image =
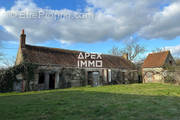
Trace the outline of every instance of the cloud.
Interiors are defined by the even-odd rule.
[[[180,21],[179,23],[180,17],[180,1],[177,1],[164,8],[163,11],[158,12],[154,15],[152,20],[150,24],[141,29],[140,35],[148,39],[157,38],[161,38],[166,39],[168,40],[173,39],[180,35]]]
[[[1,47],[1,42],[4,41],[16,40],[15,39],[17,38],[15,37],[10,33],[6,32],[8,31],[0,30],[0,40],[1,40],[3,41],[0,41],[0,45]]]
[[[73,11],[64,9],[62,10],[58,10],[42,9],[37,7],[35,3],[34,4],[31,0],[25,1],[20,0],[15,3],[15,4],[10,10],[0,9],[0,24],[7,32],[16,37],[16,39],[18,38],[22,29],[25,29],[26,35],[27,33],[27,38],[28,42],[40,43],[45,42],[49,40],[58,40],[62,42],[72,43],[73,42],[93,42],[98,39],[100,39],[98,40],[104,39],[104,31],[105,31],[107,30],[106,25],[104,25],[104,29],[105,30],[101,32],[100,31],[100,27],[96,25],[101,22],[97,20],[100,18],[98,16],[95,24],[92,20],[93,18],[92,13],[88,12],[87,14],[83,14],[83,15],[89,15],[89,18],[84,19],[72,20],[72,18],[67,17],[69,16],[73,16],[82,14],[78,11]],[[64,15],[66,18],[61,19],[61,16],[59,16],[60,20],[55,20],[55,15],[54,17],[55,12],[58,15]],[[105,22],[109,22],[111,18],[106,17],[104,21]],[[39,17],[40,15],[41,13],[41,17]]]
[[[119,28],[119,33],[117,35],[118,37],[116,38],[120,39],[134,34],[137,33],[139,34],[140,31],[145,31],[141,29],[143,29],[150,24],[151,24],[153,16],[158,12],[161,11],[161,6],[163,6],[169,3],[170,1],[168,2],[164,0],[122,0],[88,0],[88,2],[94,6],[94,9],[97,9],[102,12],[106,15],[111,15],[117,20],[119,24],[116,23],[117,27],[121,28],[120,30]]]
[[[40,8],[31,0],[18,0],[13,7],[9,10],[2,8],[0,10],[0,25],[4,28],[6,32],[12,36],[16,37],[16,41],[19,37],[20,31],[24,28],[27,35],[28,42],[35,43],[40,43],[45,42],[49,40],[57,40],[63,43],[71,43],[78,42],[91,43],[99,41],[104,41],[108,39],[121,40],[131,36],[134,34],[137,34],[142,37],[150,39],[155,38],[160,38],[171,39],[175,37],[180,35],[179,30],[180,24],[175,20],[170,18],[175,16],[176,19],[180,18],[178,14],[180,6],[178,9],[179,3],[174,0],[169,1],[163,0],[112,0],[87,0],[87,6],[85,10],[75,11],[66,9],[58,10],[44,9]],[[60,19],[56,17],[52,17],[54,14],[51,13],[55,13],[59,15],[63,15],[67,18]],[[82,19],[75,19],[74,17],[78,15],[85,15],[86,17]],[[22,18],[22,11],[25,11],[26,18]],[[0,31],[0,35],[5,34]],[[0,40],[4,40],[1,37]],[[12,39],[11,37],[6,39]],[[39,18],[40,14],[42,16]],[[167,7],[163,6],[167,5]],[[31,18],[28,17],[31,16]]]
[[[180,45],[176,45],[178,46],[169,46],[164,48],[170,50],[173,55],[176,56],[180,56]]]
[[[119,30],[114,29],[116,26],[118,21],[113,17],[108,15],[104,15],[103,13],[99,13],[95,14],[96,17],[94,18],[94,13],[89,9],[87,9],[85,13],[83,13],[78,11],[66,10],[68,9],[58,10],[42,9],[37,7],[32,1],[22,1],[22,0],[16,2],[15,6],[12,7],[11,10],[7,11],[5,9],[1,9],[0,12],[1,13],[0,18],[0,25],[6,30],[10,33],[18,38],[21,30],[22,29],[24,28],[27,35],[27,38],[28,42],[36,43],[40,43],[45,42],[49,40],[58,40],[64,43],[83,42],[90,43],[109,39],[110,38],[118,36],[118,34],[121,34]],[[39,18],[39,13],[43,13],[43,15],[51,15],[51,13],[56,13],[59,15],[63,15],[68,18],[57,20],[53,17],[41,16],[41,19],[36,17],[32,19],[32,14],[31,18],[27,18],[31,13],[38,15]],[[85,16],[85,17],[81,19],[76,19],[70,18],[67,16],[74,16],[79,15],[81,14]],[[23,18],[22,17],[22,11],[25,11],[25,13],[27,17]]]

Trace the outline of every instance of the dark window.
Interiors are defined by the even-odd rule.
[[[55,74],[50,74],[49,79],[49,89],[55,89]]]
[[[88,85],[92,85],[93,77],[91,70],[89,73],[88,71]]]
[[[169,61],[169,64],[172,65],[172,61]]]
[[[45,78],[44,73],[39,73],[39,82],[37,83],[42,84],[43,84],[45,80]]]

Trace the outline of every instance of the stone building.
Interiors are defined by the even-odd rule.
[[[149,83],[153,82],[157,83],[155,82],[163,83],[165,78],[167,75],[167,69],[164,68],[175,66],[176,63],[171,54],[170,51],[162,51],[164,52],[151,53],[148,55],[143,64],[142,67],[143,83]]]
[[[55,48],[42,47],[38,46],[34,46],[26,44],[26,36],[23,29],[20,39],[20,44],[16,60],[16,66],[24,62],[31,63],[38,65],[38,68],[34,72],[34,80],[27,84],[26,83],[25,77],[21,74],[18,75],[17,78],[20,81],[14,83],[14,91],[26,91],[25,89],[28,85],[30,90],[34,90],[55,89],[73,87],[84,86],[88,85],[95,86],[113,84],[122,84],[137,83],[138,79],[137,71],[135,66],[132,62],[127,59],[127,56],[124,57],[108,55],[102,55],[86,53],[81,51],[68,50]],[[82,55],[85,55],[84,59],[82,59]],[[82,63],[82,66],[78,65]],[[80,57],[81,54],[81,59]]]

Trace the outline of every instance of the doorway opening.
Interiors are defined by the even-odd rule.
[[[49,89],[55,89],[55,74],[50,74],[49,81]]]
[[[95,86],[99,86],[100,84],[100,76],[99,72],[94,71],[90,71],[89,73],[88,71],[88,85]]]
[[[93,78],[92,73],[90,70],[88,73],[88,85],[92,85]]]

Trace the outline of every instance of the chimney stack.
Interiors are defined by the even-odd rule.
[[[128,60],[128,53],[124,53],[123,56],[124,59]]]
[[[22,29],[22,32],[20,36],[20,46],[21,48],[25,48],[26,42],[26,34],[24,34],[24,29]]]

